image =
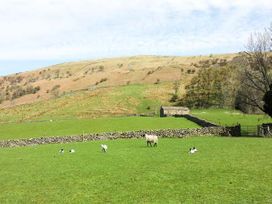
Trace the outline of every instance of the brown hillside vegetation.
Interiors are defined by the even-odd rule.
[[[0,77],[0,86],[2,103],[1,108],[24,104],[31,103],[51,98],[67,92],[72,92],[78,90],[93,90],[100,87],[112,87],[130,84],[152,84],[158,82],[163,82],[181,80],[183,85],[189,83],[191,79],[201,68],[214,65],[218,65],[230,61],[236,55],[230,54],[228,55],[189,57],[173,57],[141,56],[124,58],[108,59],[92,61],[86,61],[66,63],[50,66],[42,69]],[[14,94],[22,89],[34,89],[37,87],[38,90],[19,94]]]
[[[59,64],[32,71],[0,77],[0,105],[2,117],[6,114],[26,111],[24,119],[35,119],[41,116],[47,115],[51,112],[63,110],[61,115],[69,116],[69,112],[73,112],[72,116],[79,117],[92,117],[98,113],[102,115],[114,115],[138,113],[144,109],[154,111],[155,107],[148,105],[148,101],[154,101],[151,104],[157,103],[156,107],[162,104],[168,103],[171,97],[175,92],[181,98],[185,93],[185,87],[189,85],[192,79],[201,69],[212,68],[219,68],[224,67],[234,61],[237,54],[227,54],[225,55],[195,56],[189,57],[155,56],[140,56],[120,58],[74,62]],[[74,103],[79,103],[79,101],[86,101],[86,107],[75,107]],[[127,89],[125,94],[125,87],[132,87],[132,89]],[[29,107],[38,107],[35,111]],[[27,112],[24,108],[28,107]]]

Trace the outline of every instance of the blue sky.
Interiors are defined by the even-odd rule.
[[[69,61],[137,55],[174,55],[183,56],[238,52],[244,50],[249,34],[255,32],[261,32],[272,23],[272,4],[270,0],[237,0],[229,2],[225,0],[135,0],[58,0],[0,0],[0,75],[4,75],[38,68],[49,65]]]

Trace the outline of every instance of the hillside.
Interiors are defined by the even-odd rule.
[[[181,98],[185,91],[185,86],[189,84],[191,80],[201,69],[209,67],[220,67],[225,66],[235,58],[238,54],[229,54],[225,55],[196,56],[188,57],[154,56],[138,56],[132,57],[96,60],[64,63],[43,68],[37,70],[0,77],[0,89],[1,103],[0,122],[24,120],[32,120],[54,118],[88,118],[117,115],[126,115],[138,113],[156,113],[160,104],[168,104],[171,97],[175,91]]]

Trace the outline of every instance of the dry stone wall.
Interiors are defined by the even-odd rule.
[[[188,115],[181,116],[197,124],[202,127],[217,127],[219,126],[215,124],[210,122],[203,119],[201,119],[195,116],[191,115],[188,114]]]
[[[98,133],[81,135],[67,136],[60,136],[46,137],[25,139],[9,140],[0,141],[0,147],[11,147],[28,146],[44,144],[69,143],[72,142],[78,142],[98,140],[108,140],[119,139],[138,138],[142,138],[146,134],[155,134],[162,138],[181,138],[191,136],[205,136],[209,135],[222,136],[240,136],[240,129],[239,125],[234,127],[210,127],[190,129],[175,129],[153,130],[144,130],[124,132],[118,132]]]

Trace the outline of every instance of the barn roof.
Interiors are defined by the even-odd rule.
[[[175,110],[189,110],[189,108],[180,106],[161,106],[162,109]]]

